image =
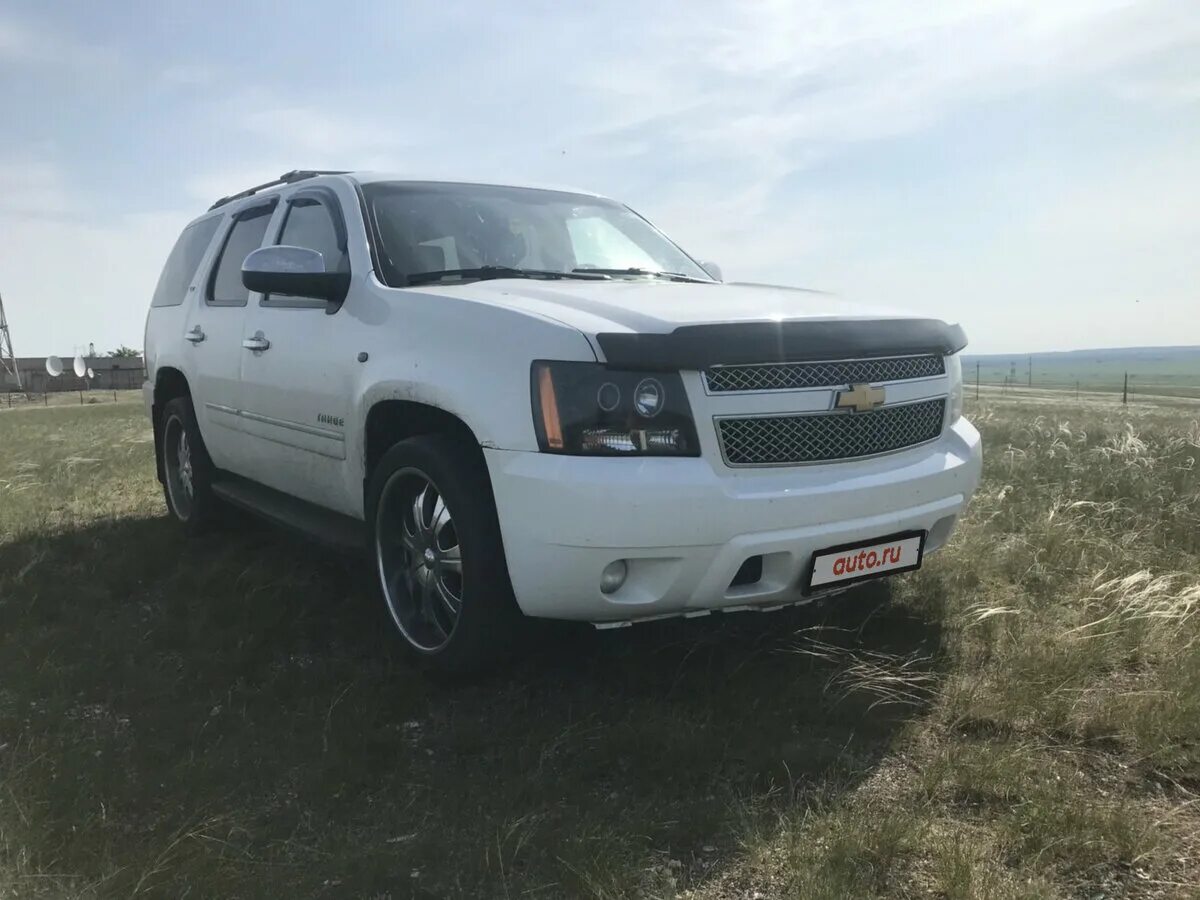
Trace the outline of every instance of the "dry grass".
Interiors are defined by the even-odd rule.
[[[162,519],[144,422],[133,404],[0,415],[0,694],[0,896],[696,897],[1200,897],[1200,422],[1179,409],[993,401],[971,411],[988,441],[984,484],[957,537],[917,575],[898,581],[893,602],[872,611],[866,594],[824,610],[656,625],[613,634],[553,630],[545,652],[484,683],[449,691],[421,681],[398,654],[368,587],[353,567],[265,529],[240,530],[188,545]]]
[[[874,707],[920,708],[882,765],[833,804],[764,811],[748,802],[746,854],[732,872],[697,891],[698,896],[893,896],[1200,896],[1200,490],[1200,424],[1167,411],[1082,408],[1030,415],[1030,406],[993,404],[974,411],[988,441],[985,480],[970,516],[952,543],[918,577],[899,584],[899,602],[915,613],[943,622],[945,632],[936,653],[892,654],[843,642],[831,647],[823,631],[802,633],[798,651],[831,664],[826,690],[834,698],[860,697]]]

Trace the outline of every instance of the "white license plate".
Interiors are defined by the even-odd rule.
[[[920,568],[926,532],[920,531],[901,533],[884,538],[825,549],[814,554],[810,571],[808,588],[819,588],[826,585],[848,583]]]

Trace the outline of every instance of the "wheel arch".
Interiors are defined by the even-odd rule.
[[[152,410],[152,425],[155,455],[156,473],[159,482],[165,484],[165,474],[163,470],[161,449],[162,429],[162,410],[170,400],[183,396],[191,398],[190,387],[183,372],[173,367],[161,366],[156,370]]]
[[[399,441],[422,435],[445,434],[452,436],[477,456],[486,473],[481,444],[474,431],[462,417],[441,407],[418,401],[398,399],[379,399],[370,406],[364,420],[363,445],[363,485],[364,497],[373,472],[385,453]]]

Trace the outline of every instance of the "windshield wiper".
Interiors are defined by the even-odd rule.
[[[669,272],[661,270],[651,270],[640,268],[611,269],[607,268],[593,268],[589,267],[572,269],[576,273],[597,273],[609,276],[618,275],[641,276],[648,276],[668,279],[674,281],[701,283],[713,283],[710,279],[700,278],[681,273]]]
[[[490,265],[482,267],[421,272],[409,274],[406,280],[409,285],[429,283],[449,278],[470,279],[523,278],[552,280],[565,278],[579,280],[611,280],[611,276],[603,272],[569,272],[550,270],[539,270]]]

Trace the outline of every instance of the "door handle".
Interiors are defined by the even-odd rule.
[[[257,352],[265,351],[271,346],[269,341],[264,335],[262,331],[257,331],[254,336],[243,340],[242,343],[243,348]]]
[[[206,336],[199,325],[197,325],[185,334],[185,339],[194,344],[197,344],[205,340]]]

